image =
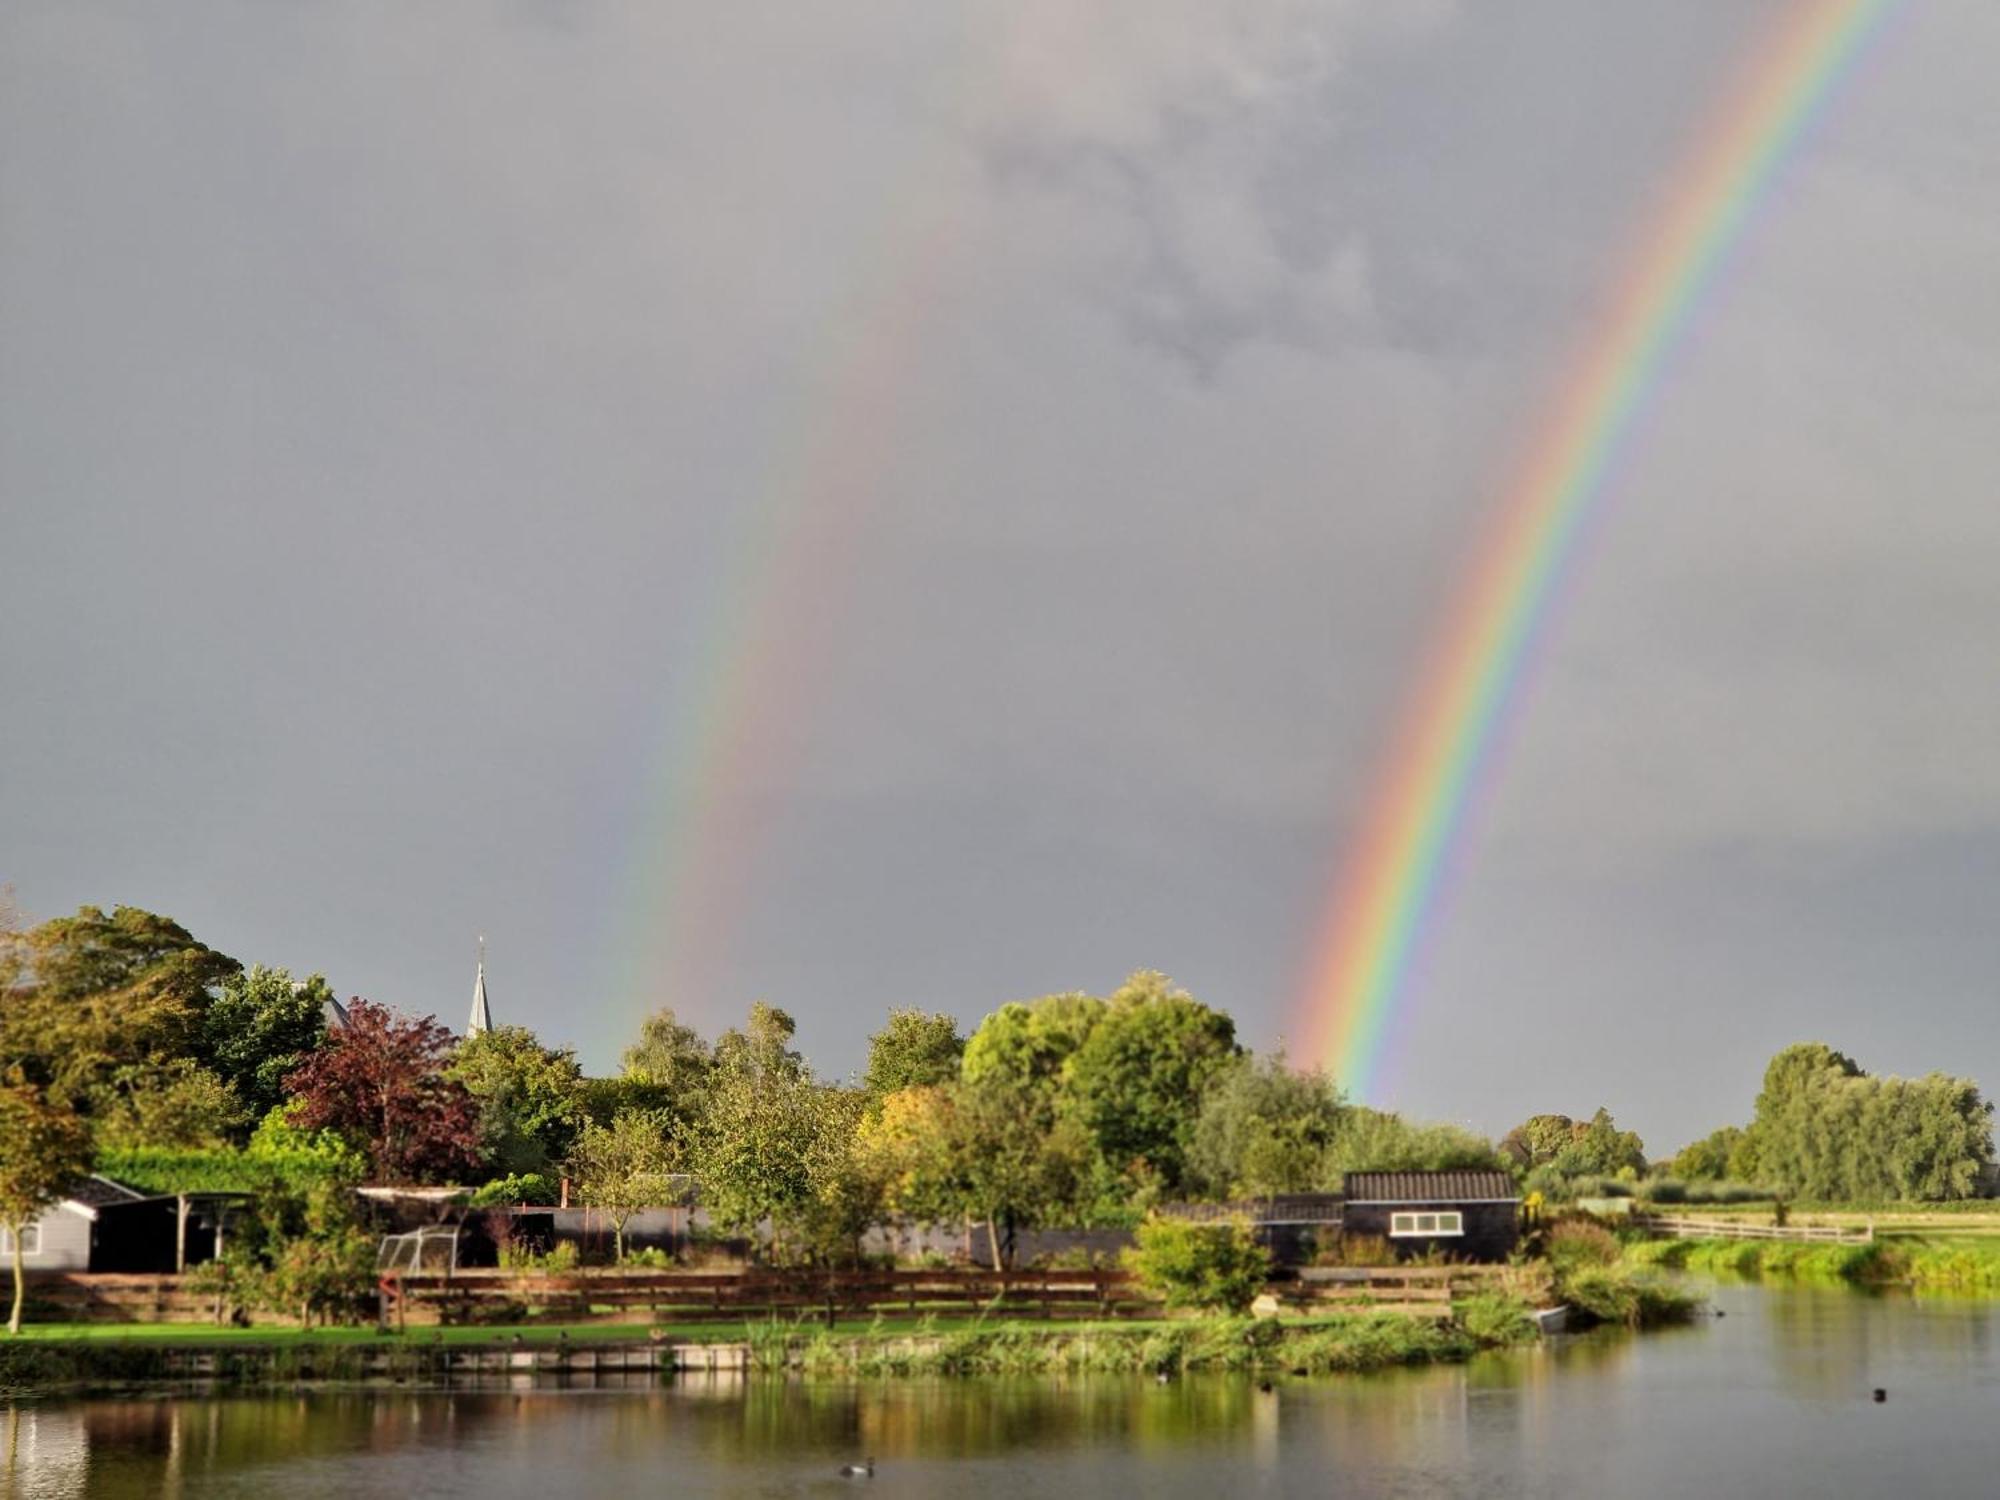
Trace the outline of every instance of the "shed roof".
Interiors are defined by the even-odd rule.
[[[64,1196],[64,1201],[93,1209],[120,1203],[142,1201],[147,1194],[102,1175],[92,1174],[72,1184]]]
[[[1450,1203],[1518,1201],[1521,1196],[1511,1176],[1500,1170],[1460,1170],[1452,1171],[1359,1172],[1345,1174],[1345,1195],[1349,1203]]]

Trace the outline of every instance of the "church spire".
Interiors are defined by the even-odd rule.
[[[479,938],[479,956],[471,1009],[467,1030],[468,1038],[480,1035],[491,1030],[492,1026],[484,979],[484,935]]]

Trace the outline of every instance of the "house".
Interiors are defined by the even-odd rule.
[[[22,1261],[25,1270],[170,1273],[220,1254],[227,1208],[247,1195],[215,1192],[151,1195],[107,1177],[94,1174],[74,1184],[65,1196],[22,1230]],[[11,1263],[14,1248],[10,1232],[0,1228],[0,1257]]]
[[[1376,1235],[1386,1240],[1402,1260],[1434,1252],[1465,1261],[1499,1262],[1513,1252],[1519,1237],[1520,1194],[1510,1174],[1497,1170],[1358,1172],[1345,1174],[1344,1235]]]

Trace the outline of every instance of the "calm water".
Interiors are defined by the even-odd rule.
[[[1870,1298],[1843,1291],[1723,1287],[1715,1296],[1726,1317],[1671,1334],[1582,1338],[1452,1369],[1288,1382],[1265,1394],[1250,1380],[1210,1376],[1159,1386],[1143,1379],[694,1383],[626,1389],[347,1393],[29,1404],[0,1411],[0,1491],[10,1496],[534,1497],[549,1500],[656,1495],[802,1496],[847,1494],[862,1486],[835,1472],[850,1457],[877,1456],[870,1495],[974,1497],[1152,1496],[1993,1496],[2000,1488],[2000,1304]]]

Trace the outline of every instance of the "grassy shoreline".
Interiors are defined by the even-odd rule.
[[[1881,1238],[1867,1244],[1824,1244],[1716,1239],[1654,1240],[1627,1244],[1625,1260],[1632,1265],[1718,1274],[1833,1282],[1868,1288],[1904,1287],[1920,1291],[2000,1293],[2000,1242],[1943,1235]]]
[[[747,1345],[748,1368],[755,1373],[843,1376],[1226,1372],[1271,1375],[1324,1375],[1463,1360],[1482,1349],[1528,1342],[1536,1336],[1525,1306],[1490,1297],[1470,1299],[1453,1319],[1423,1319],[1385,1312],[1280,1318],[1219,1317],[1118,1322],[974,1322],[952,1325],[905,1319],[831,1329],[789,1323],[426,1329],[388,1336],[373,1329],[227,1330],[184,1325],[125,1328],[43,1328],[30,1337],[0,1341],[0,1396],[19,1397],[187,1383],[184,1355],[198,1350],[214,1373],[203,1378],[226,1387],[291,1386],[306,1383],[406,1384],[455,1380],[454,1357],[476,1350],[647,1343]]]

